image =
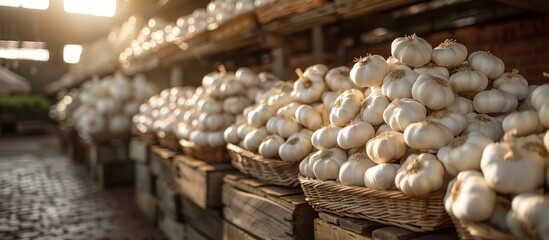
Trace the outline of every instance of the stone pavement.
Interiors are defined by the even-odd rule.
[[[85,166],[74,161],[60,154],[56,137],[50,133],[50,135],[17,137],[8,137],[0,136],[0,239],[137,239],[164,239],[163,235],[140,215],[135,204],[133,187],[126,187],[103,190],[93,182]]]

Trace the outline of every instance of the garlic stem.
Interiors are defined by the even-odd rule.
[[[225,73],[227,72],[226,67],[222,64],[218,66],[218,70],[219,72],[224,74]]]

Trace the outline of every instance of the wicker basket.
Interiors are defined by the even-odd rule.
[[[455,226],[458,233],[460,239],[465,240],[513,240],[515,239],[511,233],[503,232],[488,225],[484,223],[479,223],[465,222],[458,219],[452,216],[450,216]]]
[[[444,199],[444,192],[440,191],[424,198],[416,198],[410,197],[399,191],[394,190],[382,191],[361,187],[343,185],[333,181],[321,181],[314,179],[299,176],[300,182],[306,197],[306,201],[318,211],[327,212],[342,216],[366,219],[384,224],[397,226],[418,232],[433,231],[441,228],[453,226],[451,220],[444,208],[443,197]]]
[[[160,130],[157,134],[159,145],[165,148],[169,149],[173,151],[180,151],[181,149],[181,147],[179,143],[179,140],[175,135],[161,131]]]
[[[210,147],[200,147],[196,146],[193,142],[182,139],[179,142],[185,154],[197,159],[207,162],[215,163],[218,162],[225,162],[229,160],[229,155],[227,150],[225,146],[212,148]]]
[[[271,3],[267,4],[256,9],[256,14],[259,22],[263,24],[270,22],[274,20],[296,14],[302,13],[321,6],[327,3],[327,0],[276,0]]]
[[[291,187],[295,187],[299,186],[299,181],[298,177],[299,169],[299,161],[294,162],[275,159],[267,159],[259,155],[232,144],[228,144],[227,147],[231,160],[233,166],[243,173],[276,185]]]

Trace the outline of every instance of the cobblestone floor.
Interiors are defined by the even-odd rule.
[[[127,187],[102,190],[92,180],[84,166],[60,154],[55,136],[50,134],[45,136],[23,137],[13,137],[7,138],[0,135],[0,239],[157,239],[164,239],[161,233],[141,216],[135,204],[133,187]]]

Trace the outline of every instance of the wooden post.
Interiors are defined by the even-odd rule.
[[[273,58],[273,73],[282,79],[287,79],[289,78],[288,74],[290,66],[289,51],[288,47],[284,44],[281,45],[272,49],[271,53]]]
[[[184,74],[183,67],[178,65],[175,65],[171,67],[170,74],[170,86],[173,87],[179,86],[183,86],[184,82]]]
[[[345,43],[345,39],[342,39],[339,43],[336,50],[335,59],[335,65],[338,66],[344,66],[347,64],[346,61],[347,48]]]
[[[311,29],[312,33],[312,58],[313,56],[312,62],[316,64],[319,63],[323,63],[324,53],[324,37],[323,30],[322,26],[316,26]]]

